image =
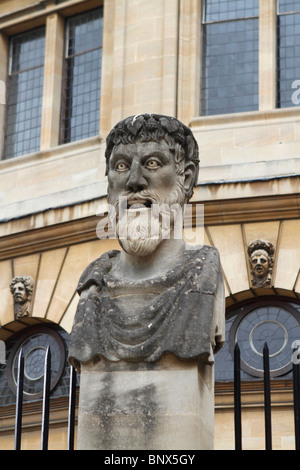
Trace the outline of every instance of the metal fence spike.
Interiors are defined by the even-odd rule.
[[[264,386],[265,418],[265,446],[266,450],[272,450],[272,441],[271,418],[271,404],[270,381],[270,377],[269,354],[269,348],[266,342],[263,349],[263,357],[264,379]]]
[[[241,412],[241,394],[240,371],[240,348],[237,342],[234,349],[234,409],[235,431],[235,450],[242,450],[242,435]]]
[[[49,426],[49,422],[50,400],[50,392],[51,370],[51,353],[50,346],[48,346],[45,357],[44,381],[43,398],[43,408],[42,421],[41,444],[41,450],[48,450]]]
[[[19,354],[18,361],[18,372],[17,387],[16,406],[15,429],[15,435],[14,450],[21,450],[21,444],[22,422],[23,400],[24,374],[24,361],[23,350],[21,349]]]

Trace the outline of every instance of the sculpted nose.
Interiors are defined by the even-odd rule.
[[[133,161],[130,171],[129,177],[126,184],[127,189],[134,192],[138,192],[146,188],[147,186],[147,182],[143,175],[142,174],[142,170],[141,166],[137,163]]]

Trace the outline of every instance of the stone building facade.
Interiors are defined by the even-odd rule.
[[[220,253],[225,285],[228,333],[226,345],[216,357],[215,410],[215,449],[232,449],[234,445],[232,363],[232,343],[241,341],[243,366],[242,396],[245,449],[264,448],[263,402],[259,344],[269,339],[272,357],[273,444],[278,450],[294,447],[291,372],[291,342],[300,338],[300,157],[300,111],[297,92],[300,84],[300,72],[295,51],[299,42],[300,2],[265,0],[239,3],[240,12],[229,1],[179,0],[1,0],[0,9],[0,340],[5,342],[7,358],[0,371],[0,449],[13,448],[16,357],[21,345],[26,353],[28,386],[25,406],[23,448],[39,448],[40,384],[42,373],[36,363],[43,356],[45,341],[52,340],[55,349],[50,448],[66,448],[67,392],[68,369],[66,362],[68,340],[78,299],[76,289],[79,276],[88,263],[109,249],[118,248],[115,239],[98,239],[97,226],[106,213],[105,139],[112,126],[122,118],[145,112],[175,116],[191,127],[200,148],[200,175],[192,202],[204,208],[203,243],[216,246]],[[27,309],[17,308],[11,280],[30,275],[34,285]],[[196,222],[190,217],[190,232]]]

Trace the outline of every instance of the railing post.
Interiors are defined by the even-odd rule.
[[[74,446],[75,424],[75,413],[76,391],[76,371],[75,369],[72,365],[70,368],[70,383],[69,402],[69,406],[68,429],[68,450],[74,450]]]
[[[18,374],[17,385],[16,408],[15,431],[14,450],[20,450],[21,446],[22,420],[23,400],[23,395],[24,373],[24,361],[23,352],[21,348],[18,360]]]
[[[51,353],[49,345],[46,352],[45,361],[44,387],[43,392],[43,408],[42,421],[41,444],[41,450],[48,450],[49,423],[49,419],[50,399],[50,391],[51,369]]]
[[[237,342],[234,349],[234,408],[235,430],[235,450],[242,450],[242,436],[241,415],[241,396],[240,373],[240,350]]]
[[[270,378],[269,355],[269,350],[266,342],[264,345],[263,352],[264,379],[264,389],[265,411],[265,444],[266,450],[272,450],[272,443],[271,420],[271,406],[270,383]]]
[[[300,387],[300,379],[299,364],[294,361],[293,362],[293,385],[294,407],[294,416],[295,438],[295,449],[298,450],[300,449],[300,403],[299,399]],[[294,350],[293,357],[296,355],[294,353],[298,350]]]

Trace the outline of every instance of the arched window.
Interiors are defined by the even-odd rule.
[[[19,332],[12,335],[6,340],[6,363],[0,365],[0,406],[13,405],[16,400],[16,395],[18,371],[18,360],[21,348],[24,359],[24,400],[29,401],[41,400],[43,393],[45,356],[48,345],[50,346],[51,356],[51,382],[50,387],[51,393],[51,397],[64,397],[69,395],[69,387],[70,367],[67,360],[67,354],[69,343],[69,334],[57,325],[52,323],[40,323],[40,324],[26,327]]]
[[[226,340],[223,348],[216,354],[215,363],[215,376],[216,382],[233,381],[234,372],[233,363],[233,354],[235,343],[239,344],[241,355],[241,379],[246,381],[257,380],[263,376],[263,347],[266,342],[269,348],[270,366],[270,375],[274,378],[291,378],[292,370],[292,358],[295,341],[300,341],[300,303],[276,297],[261,297],[254,301],[245,302],[235,306],[228,311],[226,317]]]

